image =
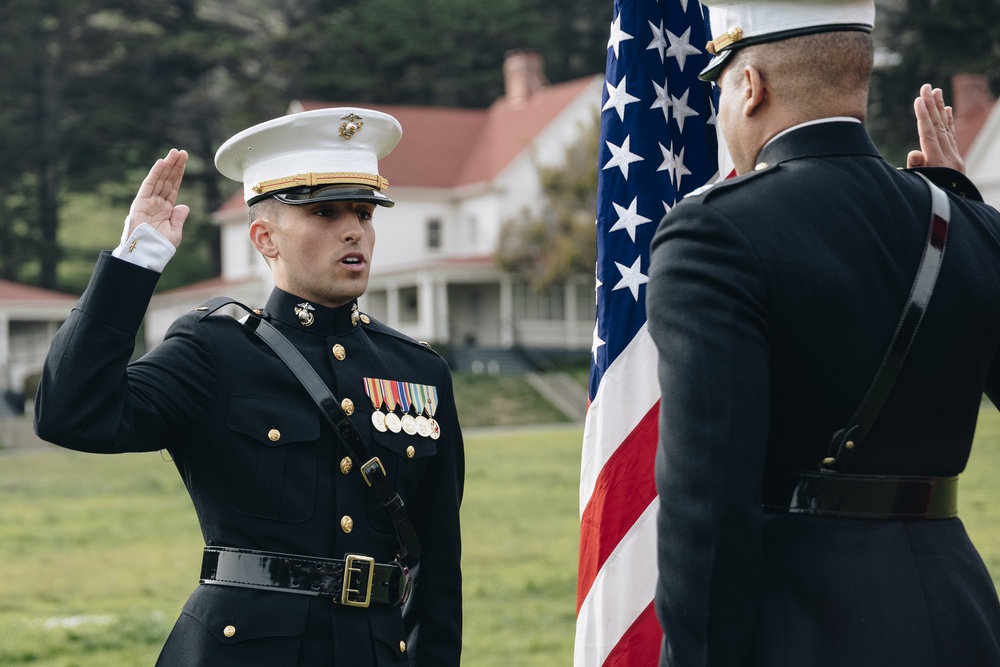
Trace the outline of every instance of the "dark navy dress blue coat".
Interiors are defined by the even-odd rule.
[[[832,122],[797,128],[768,144],[758,158],[760,170],[725,182],[680,202],[661,222],[653,242],[648,295],[649,329],[658,349],[662,404],[656,477],[660,498],[656,608],[666,634],[660,665],[678,667],[756,665],[771,667],[908,667],[1000,665],[1000,607],[994,585],[959,518],[936,520],[868,520],[767,513],[761,509],[762,471],[816,471],[835,431],[845,426],[860,403],[889,344],[918,267],[930,224],[930,194],[920,177],[895,169],[880,157],[860,123]],[[951,229],[938,282],[920,330],[883,411],[849,466],[848,472],[877,475],[953,476],[965,469],[983,393],[1000,401],[1000,214],[982,203],[951,196]]]
[[[36,430],[42,438],[71,449],[106,453],[167,450],[192,497],[206,544],[329,558],[359,553],[390,564],[397,551],[394,527],[359,473],[360,461],[342,465],[348,454],[304,389],[272,351],[232,317],[191,312],[175,321],[161,344],[130,365],[135,337],[159,274],[102,254],[87,291],[55,337],[46,362],[36,402]],[[332,310],[314,304],[314,324],[304,327],[293,309],[303,300],[276,289],[263,310],[265,315],[307,359],[339,399],[350,398],[356,407],[352,419],[383,463],[389,479],[403,499],[423,548],[411,597],[405,609],[373,604],[366,609],[335,605],[326,597],[200,584],[189,599],[163,649],[158,665],[183,667],[322,665],[356,667],[393,665],[458,666],[461,652],[461,593],[459,508],[464,482],[464,452],[447,364],[431,349],[373,320],[352,322],[352,304]],[[395,380],[437,388],[440,439],[374,430],[364,378]],[[349,533],[341,527],[344,516],[354,524]],[[344,355],[333,354],[333,345],[342,345]],[[275,442],[268,435],[273,429],[281,435]]]

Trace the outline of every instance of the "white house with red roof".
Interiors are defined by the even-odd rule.
[[[503,223],[528,211],[538,212],[543,200],[538,166],[558,166],[586,131],[596,131],[603,78],[597,75],[554,85],[546,84],[539,55],[527,51],[509,55],[505,63],[505,95],[487,109],[370,105],[399,119],[403,129],[402,141],[378,166],[390,183],[387,192],[397,206],[376,211],[377,241],[368,292],[361,300],[361,310],[415,338],[462,349],[497,352],[467,361],[475,369],[497,372],[504,349],[586,351],[591,347],[595,305],[593,275],[581,275],[548,292],[536,293],[525,282],[496,268],[493,257]],[[213,217],[221,227],[223,275],[217,279],[155,296],[147,320],[147,343],[155,345],[175,317],[213,295],[226,294],[255,307],[263,303],[271,289],[270,272],[247,238],[247,210],[239,190]],[[288,113],[339,106],[345,103],[298,100],[291,103]]]
[[[73,296],[22,284],[0,280],[0,397],[8,400],[0,400],[0,415],[8,408],[8,401],[14,402],[15,412],[25,398],[33,398],[35,379],[41,371],[42,365],[52,339],[59,326],[68,316],[77,299]]]

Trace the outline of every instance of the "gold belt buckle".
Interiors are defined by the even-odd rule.
[[[375,561],[373,557],[351,554],[346,554],[345,559],[345,567],[342,587],[341,604],[348,606],[366,608],[370,605]],[[359,573],[361,581],[358,588],[352,587],[352,573]],[[367,575],[364,573],[367,567]]]

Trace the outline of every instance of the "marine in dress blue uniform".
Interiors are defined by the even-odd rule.
[[[155,164],[136,197],[118,249],[101,255],[87,290],[53,341],[38,392],[35,421],[39,436],[67,448],[100,453],[167,450],[190,493],[208,549],[200,583],[184,606],[156,664],[167,666],[334,665],[345,667],[397,665],[458,666],[461,652],[461,585],[459,511],[464,481],[463,445],[448,366],[433,350],[359,311],[356,299],[365,289],[374,241],[374,208],[392,204],[376,163],[400,140],[401,130],[394,118],[367,109],[343,108],[289,115],[246,130],[225,143],[216,157],[220,172],[244,183],[251,214],[250,238],[269,262],[277,287],[257,314],[289,340],[336,397],[400,497],[421,546],[419,558],[405,557],[393,523],[359,470],[365,462],[343,444],[291,370],[243,322],[205,307],[193,311],[174,322],[161,345],[129,364],[136,334],[161,271],[177,245],[187,208],[175,203],[187,156],[174,150]],[[372,387],[386,387],[397,419],[423,420],[421,430],[377,428],[374,413],[389,414],[388,403],[372,399]],[[364,587],[376,569],[375,586]]]
[[[873,5],[865,2],[709,2],[716,58],[702,75],[721,82],[719,121],[740,175],[686,198],[663,219],[653,241],[647,304],[650,332],[658,350],[662,396],[656,478],[660,496],[656,609],[665,634],[660,665],[873,666],[1000,665],[1000,605],[990,576],[958,518],[931,518],[905,503],[880,518],[863,518],[865,500],[846,492],[838,499],[863,511],[822,514],[762,503],[770,474],[815,473],[826,464],[832,435],[846,425],[867,391],[899,321],[928,236],[932,196],[920,177],[894,168],[881,158],[862,125],[870,72]],[[915,476],[941,480],[961,473],[967,463],[982,394],[1000,400],[1000,214],[983,203],[949,193],[951,227],[936,287],[905,363],[873,427],[845,469],[823,475],[850,474],[895,485]],[[960,173],[937,173],[952,190],[968,190]]]

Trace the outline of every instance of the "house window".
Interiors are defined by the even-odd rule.
[[[399,306],[399,321],[406,323],[417,322],[419,319],[418,294],[416,286],[401,287],[398,292]]]
[[[371,290],[366,292],[361,303],[361,307],[362,311],[379,320],[388,321],[388,295],[386,290]]]
[[[476,248],[478,241],[478,221],[476,215],[469,215],[466,222],[467,240],[470,248]]]
[[[440,219],[436,218],[427,219],[426,230],[426,238],[427,248],[432,249],[436,249],[441,248],[442,242],[442,224]]]
[[[524,320],[561,320],[565,318],[564,286],[560,285],[541,291],[536,291],[529,285],[525,283],[516,283],[512,286],[513,306],[513,311],[516,318]]]
[[[44,358],[49,346],[55,325],[42,321],[10,321],[9,326],[9,361],[19,363],[40,363]]]

